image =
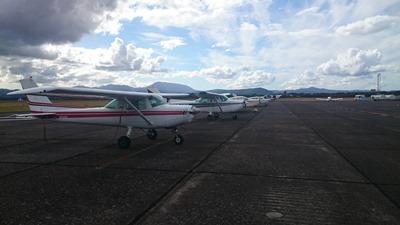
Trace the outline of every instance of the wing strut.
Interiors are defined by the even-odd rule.
[[[146,118],[141,112],[141,111],[136,108],[127,98],[124,98],[124,101],[129,105],[139,114],[142,119],[146,121],[149,125],[153,125],[153,123]]]
[[[216,96],[214,96],[215,101],[217,102],[218,106],[221,111],[222,112],[223,112],[222,108]]]

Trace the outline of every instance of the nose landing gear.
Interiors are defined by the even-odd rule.
[[[184,139],[178,132],[178,129],[176,128],[174,128],[173,131],[175,133],[174,142],[175,144],[180,145],[183,143]]]

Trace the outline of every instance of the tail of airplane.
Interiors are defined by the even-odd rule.
[[[45,112],[54,111],[54,107],[52,107],[52,103],[48,97],[47,96],[35,95],[26,95],[27,101],[31,112],[34,113],[38,113]],[[24,89],[28,89],[38,87],[38,86],[31,77],[28,79],[24,79],[20,80],[21,85],[23,90]]]
[[[160,94],[160,92],[157,88],[153,86],[149,86],[148,88],[147,86],[147,92],[149,93],[153,93]]]

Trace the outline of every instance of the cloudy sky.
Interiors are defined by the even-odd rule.
[[[187,1],[175,0],[29,0],[0,0],[0,88],[19,88],[18,79],[31,76],[41,85],[74,86],[78,85],[95,86],[110,84],[124,84],[136,87],[142,87],[160,81],[184,84],[199,90],[222,88],[234,89],[260,87],[276,90],[316,87],[334,89],[370,89],[376,87],[376,73],[382,73],[382,89],[387,90],[400,89],[400,0],[359,1],[345,0],[232,0],[228,1],[210,0]]]

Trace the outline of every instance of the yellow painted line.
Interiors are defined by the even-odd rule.
[[[103,164],[99,166],[96,167],[96,169],[102,169],[111,165],[117,162],[121,161],[138,154],[156,147],[160,145],[171,141],[171,139],[169,139],[162,142],[160,142],[150,146],[138,151],[127,155],[117,159],[111,161]],[[182,134],[187,134],[191,132],[189,131]]]

